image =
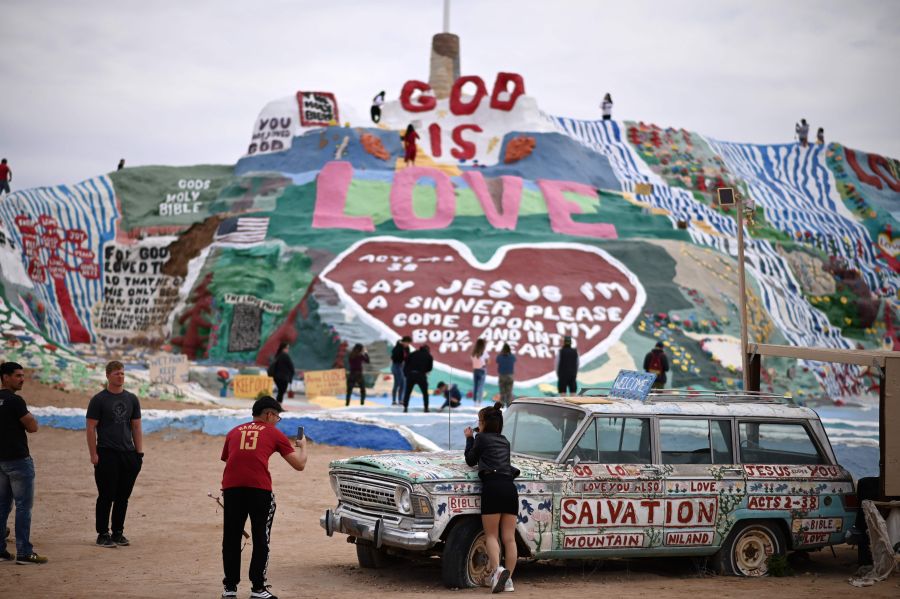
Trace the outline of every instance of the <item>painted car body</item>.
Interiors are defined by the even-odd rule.
[[[716,554],[739,522],[764,521],[779,529],[787,549],[807,549],[842,543],[856,513],[854,489],[850,474],[838,464],[818,416],[810,409],[777,403],[694,401],[656,396],[652,402],[614,401],[604,398],[548,399],[517,399],[505,414],[504,432],[513,447],[513,463],[522,473],[516,480],[519,496],[517,533],[533,558],[586,558]],[[461,451],[371,455],[332,462],[331,477],[339,502],[321,521],[326,530],[355,536],[357,541],[412,551],[439,552],[455,519],[480,515],[480,482],[475,469],[467,466]],[[557,429],[561,439],[558,453],[554,444]],[[548,428],[538,421],[545,417],[553,424]],[[379,495],[371,487],[380,485]]]

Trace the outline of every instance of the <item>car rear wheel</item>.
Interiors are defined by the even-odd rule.
[[[716,567],[721,574],[750,577],[766,576],[769,570],[768,561],[770,557],[784,554],[786,549],[783,535],[780,530],[775,524],[768,522],[745,522],[736,525],[717,554],[714,559]]]
[[[442,556],[442,578],[445,585],[450,588],[464,588],[484,585],[490,574],[489,569],[489,562],[482,524],[479,518],[467,518],[454,527],[448,536]]]

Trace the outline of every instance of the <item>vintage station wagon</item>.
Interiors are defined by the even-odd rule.
[[[838,464],[817,413],[773,396],[744,394],[685,394],[672,391],[653,392],[646,401],[614,400],[589,391],[586,397],[517,399],[505,413],[504,434],[511,442],[514,465],[520,469],[517,539],[523,559],[665,556],[710,556],[719,572],[743,576],[766,575],[770,557],[799,549],[815,549],[842,542],[856,515],[857,503],[851,475]],[[356,546],[361,567],[380,567],[390,555],[440,555],[444,583],[451,588],[482,585],[489,570],[480,518],[480,484],[476,470],[466,465],[461,451],[370,455],[332,462],[330,478],[339,503],[319,521],[328,534],[345,533]]]

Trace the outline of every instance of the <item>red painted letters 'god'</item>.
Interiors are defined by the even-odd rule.
[[[405,83],[401,91],[400,101],[403,108],[409,112],[425,112],[434,109],[436,105],[436,100],[432,93],[432,89],[427,83],[416,80],[410,80]],[[418,90],[422,92],[414,102],[412,98],[413,93]]]

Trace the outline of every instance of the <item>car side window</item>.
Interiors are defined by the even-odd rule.
[[[748,422],[741,422],[739,426],[740,457],[742,463],[781,464],[822,464],[827,463],[810,436],[806,428],[800,423]]]
[[[712,464],[712,455],[710,447],[709,421],[705,419],[687,419],[661,418],[659,422],[661,451],[663,464]]]
[[[577,458],[579,462],[583,462],[598,463],[599,459],[598,454],[597,440],[596,419],[587,428],[575,447],[569,455],[569,459]]]
[[[614,417],[598,416],[595,420],[597,428],[599,459],[599,463],[626,464],[648,464],[652,462],[650,439],[650,420],[646,418]]]

